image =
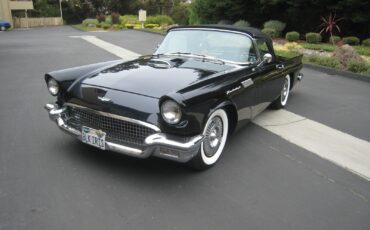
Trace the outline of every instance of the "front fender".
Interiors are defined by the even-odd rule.
[[[103,62],[92,64],[81,66],[65,69],[50,72],[45,74],[45,81],[47,82],[49,78],[52,78],[56,80],[64,90],[67,90],[74,81],[79,78],[86,75],[96,71],[97,70],[103,69],[123,62],[122,60],[115,60],[113,61]]]

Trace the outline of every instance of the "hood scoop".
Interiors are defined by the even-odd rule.
[[[171,63],[168,61],[160,59],[150,59],[152,60],[148,61],[148,66],[150,66],[154,68],[163,69],[168,69],[172,67]]]

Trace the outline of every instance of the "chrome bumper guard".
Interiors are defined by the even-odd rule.
[[[108,150],[123,154],[140,158],[147,158],[151,156],[154,156],[171,160],[184,163],[190,160],[198,153],[203,137],[202,135],[198,135],[188,138],[185,142],[183,137],[172,136],[161,133],[156,133],[149,136],[145,139],[145,146],[143,150],[126,146],[119,144],[111,142],[106,141],[105,145],[107,150]],[[43,107],[48,111],[49,117],[52,121],[56,122],[59,128],[63,131],[81,140],[81,131],[73,128],[67,125],[63,119],[62,115],[66,110],[65,106],[60,108],[56,105],[52,104],[47,104]]]

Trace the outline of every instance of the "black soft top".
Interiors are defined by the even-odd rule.
[[[255,38],[262,38],[265,40],[270,41],[271,39],[266,34],[262,33],[262,31],[256,28],[250,27],[241,27],[230,25],[211,24],[210,25],[206,25],[186,26],[178,26],[168,29],[168,32],[175,29],[184,29],[188,28],[190,29],[194,28],[217,29],[224,30],[235,31],[245,33]]]

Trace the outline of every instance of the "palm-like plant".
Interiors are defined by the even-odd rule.
[[[339,25],[338,27],[338,22],[344,19],[342,18],[337,18],[335,14],[330,13],[327,17],[321,17],[322,24],[319,26],[322,27],[320,34],[324,32],[329,33],[330,33],[330,37],[332,41],[334,46],[335,46],[334,40],[332,39],[334,30],[336,30],[339,32],[341,32]]]

